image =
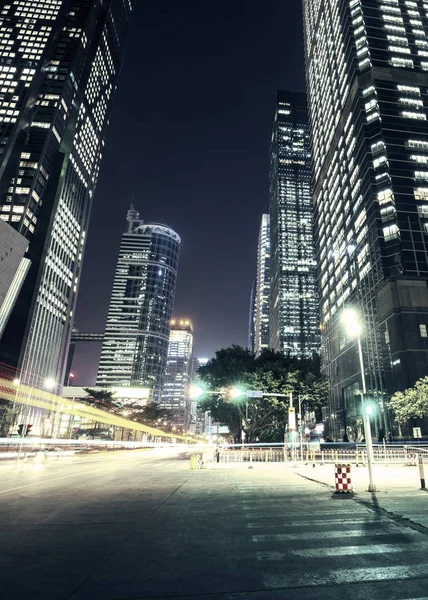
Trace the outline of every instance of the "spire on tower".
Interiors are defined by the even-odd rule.
[[[133,203],[131,203],[130,207],[127,212],[127,217],[126,219],[128,223],[128,232],[131,232],[136,225],[137,224],[135,223],[140,221],[139,217],[139,213],[134,207]]]

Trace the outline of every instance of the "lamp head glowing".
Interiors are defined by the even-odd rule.
[[[345,328],[347,333],[352,336],[360,336],[362,328],[358,312],[355,309],[349,308],[342,311],[341,316],[341,321]]]
[[[197,385],[194,384],[190,386],[189,393],[189,397],[192,399],[196,399],[200,397],[204,394],[204,389],[201,387]]]
[[[364,407],[364,411],[366,415],[371,416],[373,415],[375,411],[375,406],[374,408],[373,404],[367,403],[365,403]]]
[[[236,387],[232,387],[229,391],[229,396],[233,399],[237,399],[245,395],[247,393],[244,391]]]
[[[51,390],[55,387],[56,383],[54,379],[52,378],[47,378],[44,383],[44,384],[46,388],[47,389]]]

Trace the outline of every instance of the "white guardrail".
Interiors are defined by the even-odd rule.
[[[365,446],[359,445],[354,449],[350,450],[344,449],[311,449],[298,446],[277,448],[242,448],[218,449],[218,463],[283,463],[287,462],[336,463],[366,464],[367,458]],[[374,461],[378,463],[417,464],[417,455],[421,454],[428,457],[428,446],[389,446],[377,445],[373,447]]]

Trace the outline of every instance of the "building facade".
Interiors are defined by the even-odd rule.
[[[263,214],[259,234],[257,260],[257,275],[254,308],[254,337],[253,350],[257,356],[262,350],[270,347],[269,325],[270,311],[270,220],[268,214]]]
[[[249,311],[248,332],[248,346],[249,350],[253,353],[255,352],[255,337],[256,315],[256,288],[257,282],[255,279],[251,288],[250,299]]]
[[[311,357],[319,348],[318,311],[312,226],[313,220],[311,189],[311,165],[306,97],[305,93],[296,93],[278,90],[272,133],[270,152],[270,246],[271,250],[270,263],[271,274],[270,323],[270,348],[299,357]]]
[[[165,409],[171,412],[171,420],[173,424],[182,428],[187,431],[191,418],[191,400],[189,396],[189,387],[191,383],[192,373],[193,329],[190,321],[181,319],[172,319],[170,323],[170,330],[165,381],[164,384],[160,406]]]
[[[54,380],[59,387],[63,381],[90,210],[99,172],[111,104],[119,73],[126,30],[131,11],[131,0],[107,0],[103,2],[83,2],[79,0],[9,0],[0,10],[0,217],[28,240],[26,255],[29,267],[0,343],[0,360],[21,369],[21,380],[38,387],[45,379]]]
[[[0,219],[0,341],[3,332],[16,300],[29,267],[29,260],[24,258],[28,244],[28,240],[5,222]]]
[[[152,390],[152,401],[159,402],[164,382],[166,368],[171,316],[174,302],[180,245],[180,237],[170,228],[161,224],[146,224],[140,219],[137,211],[132,206],[127,215],[127,230],[122,237],[98,371],[97,386],[116,386],[147,387]]]
[[[428,120],[428,26],[426,2],[397,0],[352,0],[345,2],[334,0],[304,0],[305,45],[313,159],[315,228],[324,364],[333,390],[329,420],[334,437],[357,437],[361,419],[361,379],[355,339],[346,333],[339,317],[346,306],[356,309],[363,327],[362,348],[369,396],[378,402],[375,420],[376,434],[380,439],[397,434],[385,407],[385,400],[397,390],[403,390],[428,373]]]
[[[198,407],[198,399],[191,399],[190,406],[190,413],[189,432],[199,435],[203,434],[205,430],[206,414],[202,409]],[[191,383],[198,385],[198,369],[208,363],[209,359],[200,357],[192,357]]]

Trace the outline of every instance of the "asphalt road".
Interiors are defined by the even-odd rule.
[[[0,471],[0,599],[5,600],[129,600],[169,599],[180,600],[415,600],[428,600],[428,528],[383,509],[380,501],[359,495],[354,499],[333,496],[329,489],[299,476],[292,468],[190,471],[188,459],[183,456],[135,452],[111,456],[83,457],[74,461],[53,460],[41,465],[28,465],[20,472],[2,464]]]

